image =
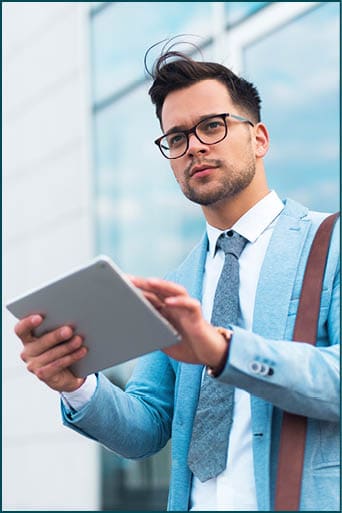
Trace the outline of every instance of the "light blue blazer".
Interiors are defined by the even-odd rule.
[[[273,510],[277,455],[282,409],[309,417],[302,486],[301,510],[330,511],[339,510],[340,483],[339,472],[339,404],[339,332],[339,298],[340,286],[338,224],[334,231],[327,264],[321,301],[317,347],[291,341],[304,269],[313,237],[324,215],[312,212],[288,199],[275,227],[262,267],[256,294],[253,333],[235,326],[228,360],[224,370],[218,379],[246,390],[251,394],[254,469],[259,510]],[[158,351],[140,358],[124,393],[99,373],[96,392],[88,404],[75,413],[62,406],[63,422],[71,428],[127,458],[145,458],[159,451],[172,435],[172,466],[168,510],[188,511],[192,476],[187,464],[187,456],[200,385],[202,366],[179,363]],[[180,267],[168,278],[184,285],[192,296],[201,299],[202,282],[208,242],[205,235]],[[251,370],[259,367],[252,362],[260,362],[273,368],[273,374],[265,375]]]

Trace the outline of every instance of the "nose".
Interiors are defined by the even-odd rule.
[[[194,156],[197,154],[202,153],[207,153],[209,150],[208,145],[205,144],[200,141],[194,133],[190,133],[188,137],[189,137],[188,147],[187,154],[190,156]]]

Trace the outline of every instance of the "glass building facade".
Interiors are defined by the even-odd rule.
[[[134,274],[161,276],[178,264],[198,240],[204,228],[204,222],[199,207],[185,200],[174,179],[167,160],[162,157],[153,140],[161,134],[148,93],[150,82],[144,71],[144,55],[146,50],[157,42],[181,34],[192,34],[191,41],[200,47],[205,60],[218,60],[256,84],[262,99],[262,119],[269,129],[272,145],[265,161],[270,186],[283,198],[290,197],[320,211],[339,210],[340,115],[339,94],[339,35],[340,13],[339,2],[158,2],[106,2],[93,4],[89,19],[91,30],[95,205],[96,209],[96,252],[109,254],[124,271]],[[168,446],[157,455],[144,461],[128,461],[101,448],[102,470],[102,510],[165,510],[169,476],[170,451]],[[135,363],[129,362],[106,371],[107,377],[123,388]],[[301,8],[294,9],[292,4],[301,4]]]

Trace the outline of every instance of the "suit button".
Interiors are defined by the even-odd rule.
[[[256,374],[259,374],[262,366],[260,362],[254,361],[249,364],[250,371]]]
[[[261,375],[265,376],[268,375],[269,370],[269,366],[265,364],[261,364],[260,371],[259,371]]]
[[[274,374],[274,372],[273,368],[266,364],[256,361],[254,361],[249,364],[249,368],[252,373],[257,374],[264,376],[270,376]]]

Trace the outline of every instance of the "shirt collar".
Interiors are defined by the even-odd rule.
[[[267,229],[280,213],[283,209],[284,205],[275,191],[271,191],[240,218],[238,220],[233,226],[229,228],[235,231],[247,239],[249,243],[254,243],[263,232]],[[217,240],[221,234],[228,230],[222,231],[208,224],[206,224],[209,243],[209,253],[212,258],[214,258]]]

